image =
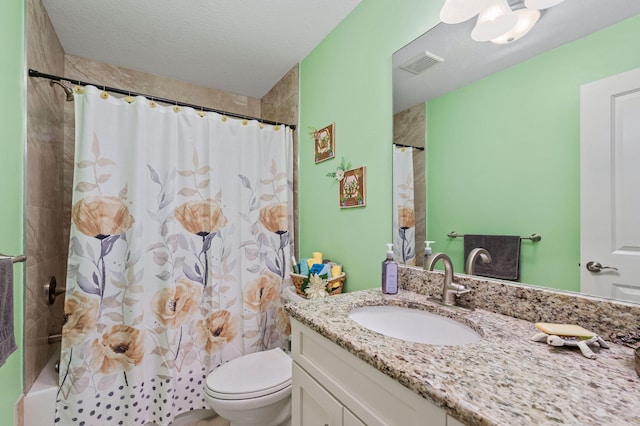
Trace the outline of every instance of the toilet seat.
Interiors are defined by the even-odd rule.
[[[279,348],[268,350],[239,357],[219,367],[210,374],[206,380],[205,392],[212,398],[224,400],[239,400],[257,398],[278,392],[291,386],[292,370],[292,359]]]

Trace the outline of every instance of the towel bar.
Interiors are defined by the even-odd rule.
[[[527,237],[520,237],[521,240],[530,240],[534,242],[538,242],[542,239],[541,235],[534,233]],[[455,231],[451,231],[446,235],[450,238],[464,237],[464,235],[459,234]]]
[[[26,255],[13,256],[7,255],[0,253],[0,259],[11,259],[13,264],[14,263],[23,262],[27,259]]]

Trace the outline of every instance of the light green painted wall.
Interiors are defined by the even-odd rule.
[[[551,51],[427,103],[428,183],[428,238],[439,242],[434,249],[451,254],[456,271],[463,270],[463,240],[446,238],[447,232],[518,235],[542,234],[543,238],[539,243],[523,242],[521,254],[521,278],[523,282],[579,291],[579,235],[580,231],[579,196],[579,99],[580,85],[640,66],[637,42],[640,38],[640,17],[636,17]]]
[[[25,133],[24,124],[25,116],[24,81],[25,77],[24,38],[24,5],[22,0],[3,0],[0,4],[0,94],[0,138],[2,150],[0,157],[0,216],[0,252],[8,254],[21,254],[24,250],[23,225],[24,208],[23,193],[23,160]],[[22,352],[23,302],[23,264],[15,264],[14,269],[14,321],[17,343],[19,348],[0,369],[0,423],[8,425],[13,424],[14,406],[22,391]]]
[[[300,63],[300,172],[300,257],[310,257],[312,251],[322,251],[325,256],[342,263],[347,274],[346,290],[351,291],[379,286],[381,281],[381,263],[385,257],[386,243],[391,242],[391,212],[392,116],[391,59],[393,52],[409,42],[437,23],[440,3],[414,0],[363,0],[346,19],[342,22]],[[355,167],[365,165],[367,177],[366,208],[339,209],[338,204],[338,184],[324,175],[336,170],[342,156]],[[320,128],[332,122],[336,124],[336,158],[317,164],[313,160],[313,143],[308,127]]]

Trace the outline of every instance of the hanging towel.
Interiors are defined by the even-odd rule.
[[[13,315],[13,263],[11,258],[0,259],[0,366],[4,365],[6,360],[17,348],[15,341]]]
[[[474,275],[515,281],[519,281],[519,266],[520,244],[520,236],[477,235],[464,235],[464,259],[466,260],[470,252],[475,248],[485,248],[490,254],[492,259],[491,263],[486,264],[480,261],[476,262],[474,266]]]

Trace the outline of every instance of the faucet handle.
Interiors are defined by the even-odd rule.
[[[468,293],[473,291],[473,289],[470,289],[465,287],[465,288],[456,291],[456,295],[459,296],[463,294]]]

